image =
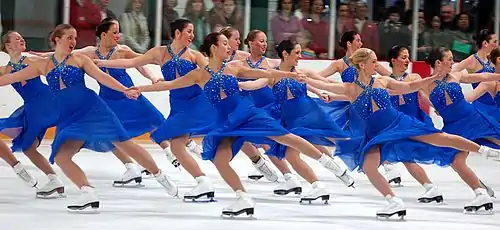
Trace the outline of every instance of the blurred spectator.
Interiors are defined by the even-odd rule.
[[[178,4],[177,0],[163,0],[162,21],[162,40],[161,44],[164,45],[169,43],[172,39],[171,37],[170,24],[174,21],[179,18],[179,14],[174,9]]]
[[[463,12],[457,15],[456,15],[453,21],[452,31],[448,34],[451,40],[451,44],[447,46],[452,48],[451,49],[453,53],[455,62],[456,61],[462,60],[472,54],[476,48],[475,47],[473,36],[474,36],[473,24],[471,21],[471,16],[467,13]]]
[[[141,53],[145,53],[148,49],[150,45],[151,39],[149,35],[149,32],[147,20],[144,14],[144,0],[130,0],[130,1],[126,8],[124,13],[119,17],[120,24],[120,28],[123,33],[124,37],[124,44],[128,46],[136,52]]]
[[[329,23],[327,19],[322,17],[322,14],[324,10],[324,4],[323,0],[313,0],[311,10],[311,19],[302,19],[301,22],[304,29],[311,33],[312,37],[312,44],[308,47],[313,50],[317,53],[319,57],[326,57],[328,50],[328,39]]]
[[[205,35],[207,35],[210,31],[208,23],[208,14],[205,4],[203,0],[188,0],[186,3],[186,8],[183,17],[193,22],[194,27],[194,31],[195,37],[193,43],[192,41],[193,48],[197,49],[202,43]]]
[[[351,17],[349,15],[349,9],[348,5],[344,3],[340,3],[338,6],[338,12],[337,14],[338,16],[336,29],[338,34],[337,34],[339,39],[340,37],[344,31],[344,27],[346,27],[346,25],[351,25],[354,23],[351,21]]]
[[[358,0],[349,0],[347,4],[348,6],[348,17],[352,18],[356,18],[357,16],[357,11],[358,3],[364,3]]]
[[[445,30],[451,30],[451,29],[453,25],[453,21],[455,13],[454,7],[452,5],[448,4],[441,6],[441,28]]]
[[[307,30],[303,30],[298,33],[294,35],[289,39],[296,42],[301,46],[302,51],[301,53],[302,59],[313,59],[318,58],[316,54],[313,50],[309,49],[309,47],[311,43],[311,35]]]
[[[296,12],[295,10],[295,16],[300,19],[309,18],[309,16],[311,12],[311,1],[309,0],[299,0],[299,8]]]
[[[223,0],[223,12],[217,13],[213,15],[210,21],[210,24],[214,26],[214,25],[219,24],[223,26],[230,26],[234,28],[235,28],[241,32],[243,32],[243,20],[242,13],[240,10],[240,6],[236,3],[239,3],[235,0]]]
[[[352,20],[349,20],[344,23],[344,28],[343,32],[351,30],[356,31],[362,38],[364,47],[372,49],[376,54],[380,53],[380,49],[378,29],[376,24],[370,20],[368,20],[368,8],[367,4],[358,0],[356,8],[356,18]]]
[[[400,21],[400,17],[401,11],[399,7],[393,6],[387,9],[388,17],[385,21],[380,23],[378,27],[379,36],[380,44],[380,50],[382,51],[378,56],[385,58],[386,53],[394,44],[410,46],[411,44],[411,35],[407,27]],[[362,37],[363,41],[366,42],[366,39]]]
[[[100,8],[101,16],[101,20],[110,17],[108,18],[113,18],[117,19],[117,17],[112,11],[108,9],[109,1],[110,0],[98,0],[97,3],[98,7]]]
[[[210,26],[212,31],[220,31],[220,29],[218,30],[216,30],[216,26],[219,26],[224,27],[224,25],[213,23],[212,20],[220,16],[217,15],[224,15],[223,4],[223,0],[212,0],[213,4],[213,8],[209,11],[210,22]]]
[[[219,24],[216,24],[213,29],[212,32],[219,32],[225,27]]]
[[[293,35],[301,31],[302,27],[299,19],[293,13],[295,12],[295,8],[292,0],[279,0],[276,11],[277,13],[271,20],[271,28],[274,41],[276,45],[282,41],[288,39]]]
[[[430,51],[431,51],[432,47],[426,43],[427,39],[426,38],[426,31],[427,31],[425,19],[423,10],[419,10],[418,19],[418,33],[417,54],[417,60],[424,60],[427,56]],[[406,12],[406,18],[405,20],[407,25],[409,35],[411,36],[412,35],[413,27],[413,11],[410,10]]]
[[[101,20],[101,13],[99,7],[90,0],[72,0],[70,3],[70,24],[76,28],[78,35],[76,41],[77,41],[76,48],[82,48],[88,46],[92,46],[96,45],[95,28],[100,24]]]

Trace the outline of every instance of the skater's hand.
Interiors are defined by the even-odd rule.
[[[131,87],[125,90],[124,94],[128,97],[126,98],[133,99],[137,99],[140,95],[140,91],[137,87],[133,86],[135,87]]]
[[[155,78],[151,79],[152,84],[154,84],[164,81],[164,78]]]
[[[333,101],[333,97],[330,97],[330,94],[326,92],[323,92],[318,95],[322,101],[323,100],[325,103],[329,103]]]
[[[305,74],[301,73],[297,73],[296,77],[295,78],[296,80],[302,83],[305,83],[306,82],[306,78],[307,76]]]
[[[98,59],[93,59],[93,61],[98,67],[102,67],[102,60]]]

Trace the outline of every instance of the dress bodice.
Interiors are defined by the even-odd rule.
[[[181,50],[178,54],[174,54],[172,49],[170,45],[167,45],[167,51],[171,58],[164,63],[161,67],[161,71],[165,81],[171,81],[176,79],[178,74],[179,78],[180,77],[184,76],[193,70],[197,69],[197,65],[189,60],[183,59],[180,57],[187,51],[187,47]],[[178,98],[190,98],[199,95],[201,92],[201,88],[196,85],[179,89],[175,89],[170,91],[170,96]]]
[[[364,90],[361,93],[352,104],[354,109],[360,116],[364,120],[368,120],[376,112],[385,110],[393,108],[391,102],[389,94],[386,89],[378,88],[373,88],[373,83],[374,85],[375,78],[371,78],[369,85],[365,85],[358,80],[356,80],[353,82]],[[375,105],[379,108],[374,111],[373,105]]]
[[[53,54],[50,57],[55,67],[47,73],[46,77],[48,82],[49,88],[53,93],[57,93],[62,90],[61,87],[61,80],[66,88],[81,87],[86,88],[84,77],[85,73],[81,68],[71,65],[65,64],[71,55],[66,56],[66,57],[60,64],[55,58]]]
[[[102,71],[107,73],[118,81],[126,87],[130,87],[134,86],[133,82],[127,72],[125,68],[113,68],[99,67]],[[111,89],[106,86],[99,83],[100,89],[99,95],[107,98],[114,99],[123,99],[127,97],[121,92]],[[99,47],[94,51],[97,57],[102,60],[109,60],[110,58],[116,50],[116,46],[110,50],[106,56],[102,55],[99,51]]]
[[[38,97],[41,95],[47,95],[51,93],[48,87],[42,82],[40,76],[32,79],[27,80],[24,85],[20,82],[16,82],[11,84],[12,86],[18,93],[23,99],[26,102],[30,101],[30,100]],[[8,62],[8,64],[12,69],[9,73],[14,73],[19,71],[27,67],[28,65],[24,63],[26,56],[22,56],[20,60],[16,63]]]
[[[307,96],[307,87],[305,83],[298,82],[298,81],[292,78],[284,78],[280,80],[273,86],[272,90],[275,97],[277,101],[281,104],[288,100],[289,92],[293,97],[294,98],[299,98]],[[296,70],[293,68],[289,71],[293,72]]]
[[[479,62],[482,67],[480,70],[476,71],[476,73],[485,73],[485,72],[489,73],[493,73],[497,70],[496,69],[495,67],[491,65],[491,60],[489,60],[489,58],[487,62],[482,61],[477,54],[475,54],[473,55],[475,59]],[[476,100],[477,101],[486,104],[490,105],[494,105],[495,103],[495,101],[493,97],[489,94],[485,94]],[[481,83],[479,82],[475,82],[477,83],[472,83],[473,88],[475,88]]]

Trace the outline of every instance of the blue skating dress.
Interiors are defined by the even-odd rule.
[[[484,139],[488,137],[500,139],[500,132],[498,131],[498,127],[494,127],[475,107],[475,106],[467,102],[464,97],[460,84],[455,82],[447,82],[449,75],[447,75],[441,80],[436,80],[436,87],[430,92],[430,100],[435,108],[443,119],[444,125],[442,129],[445,132],[458,135],[481,144],[494,148],[498,148],[500,147]],[[450,105],[446,105],[446,97],[448,95],[452,102]]]
[[[161,125],[165,119],[161,112],[156,109],[143,95],[139,96],[136,100],[129,99],[121,92],[116,91],[99,83],[100,87],[99,95],[113,111],[116,115],[131,138],[132,137],[136,137],[152,131]],[[102,71],[106,72],[126,87],[132,87],[134,85],[132,80],[126,71],[126,69],[110,68],[100,67]],[[113,47],[106,56],[101,55],[101,54],[97,48],[95,52],[98,58],[104,60],[109,60],[109,59],[117,48]]]
[[[70,140],[79,141],[83,141],[83,147],[98,152],[107,152],[115,148],[112,142],[119,142],[129,140],[130,138],[120,121],[114,113],[94,91],[86,87],[84,76],[85,72],[80,68],[71,65],[67,65],[66,62],[71,55],[68,55],[60,64],[52,54],[51,58],[55,67],[49,71],[46,77],[50,90],[54,93],[60,112],[60,118],[56,127],[56,134],[52,146],[52,151],[49,160],[52,164],[61,145]]]
[[[418,96],[419,92],[408,93],[410,94],[398,95],[391,95],[391,102],[394,107],[401,112],[405,114],[416,118],[420,121],[430,125],[434,125],[432,120],[429,115],[424,112],[420,107]],[[404,72],[402,76],[398,77],[393,74],[392,73],[391,77],[399,81],[404,81],[406,77],[409,77],[408,73]]]
[[[214,128],[216,117],[215,118],[216,111],[206,98],[203,96],[201,88],[197,85],[193,85],[185,88],[171,90],[169,95],[170,105],[170,114],[157,130],[152,133],[151,137],[156,143],[160,144],[161,142],[185,135],[194,136],[202,136],[206,134]],[[170,81],[175,80],[177,76],[181,77],[187,74],[191,71],[197,68],[197,65],[181,57],[187,49],[187,47],[180,51],[176,56],[168,44],[167,51],[172,58],[161,66],[161,70],[165,80]]]
[[[12,86],[24,100],[24,105],[12,113],[10,117],[6,118],[0,119],[0,131],[5,134],[13,138],[12,143],[12,151],[24,151],[30,148],[36,140],[41,141],[45,134],[47,129],[55,125],[59,117],[59,113],[54,96],[50,91],[48,86],[41,81],[40,76],[26,81],[25,86],[20,82],[13,83]],[[23,62],[27,56],[22,56],[18,63],[13,63],[9,61],[8,65],[12,68],[11,73],[19,71],[28,66]]]
[[[335,146],[335,142],[330,139],[348,139],[349,135],[341,129],[333,119],[318,105],[317,101],[307,95],[307,88],[305,83],[301,83],[291,78],[283,78],[274,85],[272,90],[282,111],[282,125],[292,133],[305,139],[310,143],[323,146]],[[278,145],[273,147],[273,151],[268,154],[274,155],[279,158],[285,157],[286,146]]]
[[[472,103],[481,115],[500,133],[500,108],[496,105],[495,100],[489,93],[486,93]],[[474,56],[478,62],[482,65],[482,69],[481,69],[475,73],[482,73],[486,72],[493,73],[496,71],[495,67],[491,66],[491,61],[489,60],[485,64],[476,53],[472,56]],[[475,88],[481,83],[472,83],[473,88]]]
[[[436,129],[431,125],[421,122],[415,118],[398,111],[397,109],[393,107],[387,90],[380,88],[373,88],[374,78],[372,78],[369,85],[365,85],[357,80],[353,81],[364,90],[351,105],[353,109],[364,122],[364,130],[359,129],[355,130],[360,134],[363,130],[365,135],[361,137],[353,137],[349,140],[338,140],[337,143],[336,153],[346,164],[351,170],[357,169],[362,172],[365,155],[372,147],[380,146],[380,163],[385,161],[396,162],[434,163],[440,165],[448,165],[454,160],[454,153],[450,149],[437,147],[409,139],[412,137],[442,132]],[[379,109],[374,111],[374,107]]]
[[[216,109],[216,115],[217,123],[215,129],[205,136],[203,140],[203,151],[202,155],[204,160],[213,160],[220,142],[226,138],[232,138],[232,152],[234,157],[239,151],[243,143],[248,142],[258,144],[266,144],[271,145],[275,143],[267,136],[281,136],[289,133],[286,129],[281,126],[277,120],[273,118],[264,110],[256,107],[250,99],[242,95],[237,80],[234,76],[222,74],[226,65],[225,61],[220,70],[216,73],[207,67],[204,68],[209,72],[211,76],[210,80],[206,83],[203,89],[204,94]]]

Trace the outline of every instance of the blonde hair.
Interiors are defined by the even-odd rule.
[[[368,60],[374,52],[370,49],[366,48],[358,48],[348,59],[348,61],[351,63],[359,70],[360,68],[359,64]]]

